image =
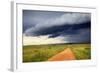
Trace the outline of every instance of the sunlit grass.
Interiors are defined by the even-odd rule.
[[[49,59],[51,57],[62,51],[67,48],[70,48],[75,55],[77,60],[86,59],[90,59],[91,57],[91,51],[90,44],[59,44],[57,45],[35,45],[27,46],[23,46],[23,62],[36,62],[45,61]]]

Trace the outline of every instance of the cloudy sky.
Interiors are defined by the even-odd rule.
[[[91,27],[91,14],[89,13],[85,13],[69,12],[64,12],[48,11],[44,11],[28,10],[23,10],[23,41],[24,45],[32,45],[47,44],[64,43],[86,43],[90,42],[91,38],[90,39]]]

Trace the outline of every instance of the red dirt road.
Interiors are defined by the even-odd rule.
[[[59,53],[48,59],[48,61],[58,61],[71,60],[75,60],[76,59],[74,54],[73,53],[70,48],[68,48],[63,51]]]

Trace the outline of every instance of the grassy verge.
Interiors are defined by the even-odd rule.
[[[23,46],[23,62],[37,62],[49,60],[47,59],[49,58],[64,50],[64,49],[69,47],[69,49],[70,47],[72,51],[75,55],[77,60],[84,59],[90,59],[91,57],[91,51],[90,44],[60,44],[56,45],[35,45],[27,46]]]

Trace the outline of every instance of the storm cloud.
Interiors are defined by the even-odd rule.
[[[90,13],[86,13],[70,12],[62,12],[58,11],[60,12],[52,11],[44,11],[28,10],[23,10],[23,34],[26,36],[30,36],[34,37],[39,36],[47,36],[48,34],[48,38],[55,38],[60,37],[64,39],[62,40],[69,42],[67,43],[71,43],[90,42],[91,38],[90,37],[91,33],[90,35],[91,31],[91,15]]]

